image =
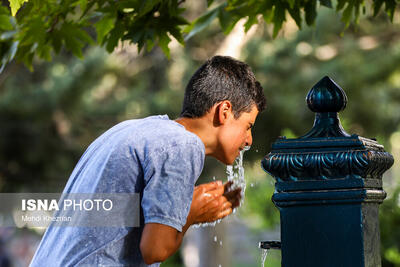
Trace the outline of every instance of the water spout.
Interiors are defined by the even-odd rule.
[[[264,267],[265,261],[267,257],[269,249],[281,249],[281,242],[279,241],[262,241],[264,242],[259,242],[259,248],[263,249],[262,250],[261,261],[261,267]]]

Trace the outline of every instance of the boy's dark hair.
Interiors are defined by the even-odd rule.
[[[250,67],[246,64],[233,58],[224,56],[214,56],[202,65],[191,78],[186,88],[184,98],[181,117],[196,118],[203,116],[215,104],[224,100],[229,100],[232,104],[232,108],[235,118],[238,118],[242,112],[250,112],[253,105],[255,104],[259,112],[263,111],[266,105],[266,101],[262,87],[255,77]]]

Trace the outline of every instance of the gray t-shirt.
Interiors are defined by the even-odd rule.
[[[170,226],[180,231],[185,224],[190,207],[195,183],[201,173],[204,164],[205,148],[201,140],[194,134],[188,131],[180,124],[163,115],[141,119],[125,121],[108,130],[93,142],[80,159],[69,179],[63,193],[139,193],[141,200],[141,214],[140,227],[60,227],[50,226],[47,230],[31,263],[31,267],[56,266],[146,266],[140,252],[139,246],[144,224],[152,222]]]

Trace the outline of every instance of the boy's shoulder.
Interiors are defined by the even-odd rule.
[[[180,146],[194,146],[201,150],[205,150],[204,145],[200,138],[195,134],[186,130],[184,126],[175,121],[170,119],[167,115],[157,115],[139,119],[128,120],[118,124],[109,130],[108,132],[112,132],[113,137],[119,136],[120,141],[124,140],[123,143],[127,142],[132,146],[138,148],[142,147],[148,149],[153,148],[157,150],[162,150],[169,147]]]
[[[173,120],[169,119],[168,115],[156,115],[137,120],[133,120],[132,122],[135,129],[135,135],[138,134],[142,137],[148,139],[161,139],[165,141],[180,140],[201,141],[198,136],[193,133],[186,130],[184,126]]]

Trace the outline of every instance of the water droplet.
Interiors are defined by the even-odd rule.
[[[214,182],[216,179],[216,177],[214,175],[213,178]]]
[[[220,265],[219,263],[218,267],[222,267],[221,263]]]
[[[217,236],[214,236],[214,242],[217,242]]]
[[[222,246],[222,241],[219,242],[220,246]]]
[[[255,151],[257,154],[259,152],[257,148]]]
[[[254,184],[252,183],[249,185],[252,187],[254,187]]]

